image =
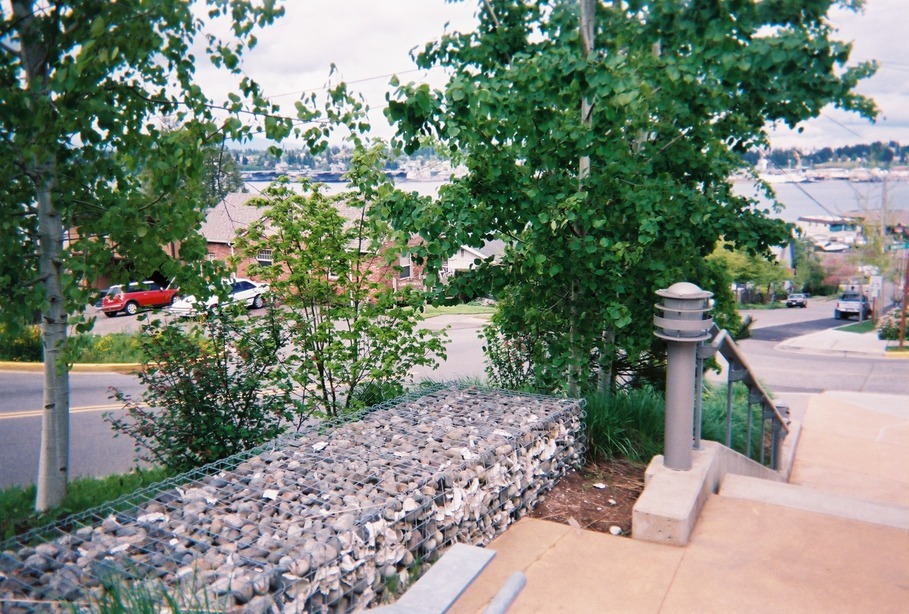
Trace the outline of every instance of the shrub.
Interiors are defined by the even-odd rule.
[[[893,309],[885,314],[879,319],[878,326],[878,338],[881,340],[898,340],[902,314],[900,309]]]
[[[760,458],[761,444],[761,427],[762,409],[760,405],[750,406],[748,402],[748,392],[745,385],[734,385],[732,405],[732,449],[744,455],[747,449],[749,415],[752,422],[751,458],[756,459]],[[712,385],[706,384],[704,390],[702,409],[702,439],[719,442],[725,444],[726,440],[727,392],[727,385]]]
[[[544,359],[545,345],[528,333],[523,335],[506,337],[493,322],[483,328],[482,335],[485,340],[483,349],[487,359],[485,370],[489,383],[493,386],[509,390],[545,393],[551,392],[557,387],[556,383],[546,378],[535,366]]]
[[[136,441],[137,460],[159,464],[173,471],[185,471],[257,446],[280,435],[295,416],[291,384],[279,352],[286,346],[287,338],[274,306],[266,314],[255,318],[241,316],[239,312],[225,307],[187,329],[173,323],[163,324],[156,320],[144,325],[140,341],[145,356],[139,378],[146,390],[139,400],[114,388],[111,395],[123,404],[127,414],[119,418],[107,413],[105,418],[119,434],[128,435]]]
[[[135,334],[115,333],[104,335],[84,334],[75,336],[70,338],[70,355],[72,363],[132,363],[141,362],[143,356],[141,343]]]
[[[0,360],[4,360],[20,362],[43,362],[43,342],[40,327],[35,325],[30,325],[21,330],[14,330],[0,327]]]
[[[622,457],[634,462],[648,462],[654,456],[663,453],[665,424],[665,402],[662,394],[651,386],[644,386],[636,389],[621,390],[613,394],[593,394],[586,397],[587,460],[591,462],[618,457]],[[704,391],[701,434],[703,439],[725,443],[726,437],[726,386],[706,385]],[[733,389],[733,449],[745,454],[747,442],[747,422],[749,411],[747,389],[740,384]],[[761,407],[750,407],[752,422],[752,458],[759,458],[761,448],[760,431]]]

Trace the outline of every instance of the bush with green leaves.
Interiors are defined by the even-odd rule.
[[[142,349],[137,335],[124,333],[114,333],[105,335],[87,334],[76,335],[69,338],[68,355],[73,363],[131,363],[140,362],[142,357]]]
[[[761,445],[761,431],[762,409],[760,405],[750,405],[747,387],[740,383],[733,386],[732,411],[732,437],[731,448],[744,455],[748,448],[748,422],[751,421],[751,458],[755,460],[760,459]],[[727,385],[709,385],[705,385],[702,406],[702,439],[719,442],[725,444],[727,426]]]
[[[538,334],[529,329],[517,334],[507,334],[499,327],[495,313],[481,332],[485,342],[483,348],[486,359],[485,372],[490,385],[504,389],[542,393],[550,393],[559,388],[558,378],[553,378],[551,370],[546,368],[549,363],[545,335]]]
[[[351,189],[339,195],[328,195],[318,184],[304,184],[302,194],[278,183],[270,187],[258,202],[265,214],[237,239],[237,253],[251,259],[264,248],[272,251],[272,264],[249,267],[249,273],[269,282],[272,293],[283,308],[282,315],[291,340],[291,348],[285,359],[307,414],[332,417],[366,408],[374,400],[403,392],[403,384],[411,367],[434,365],[436,356],[445,357],[442,333],[421,328],[419,310],[426,300],[417,288],[393,286],[399,254],[408,252],[408,237],[398,236],[378,215],[386,200],[409,197],[395,189],[383,170],[384,148],[363,149],[358,143],[347,178]]]
[[[298,417],[291,384],[281,353],[290,339],[279,310],[272,307],[259,317],[249,317],[239,312],[234,305],[213,312],[199,323],[189,325],[155,320],[144,324],[140,338],[144,359],[139,378],[146,390],[139,399],[112,388],[112,395],[124,405],[125,416],[104,415],[116,432],[134,438],[138,460],[157,464],[176,471],[185,471],[254,447],[277,437]]]
[[[617,457],[622,457],[635,462],[647,462],[654,456],[663,453],[665,425],[665,404],[663,394],[651,386],[646,385],[639,388],[608,394],[597,393],[586,396],[586,415],[587,459],[592,462]],[[734,387],[732,408],[733,430],[732,449],[745,455],[747,448],[749,414],[752,421],[751,457],[759,460],[761,447],[761,406],[749,406],[747,389],[742,384]],[[726,443],[727,385],[708,385],[704,388],[701,439]]]
[[[43,345],[40,328],[34,324],[20,329],[3,326],[0,330],[0,360],[20,362],[41,362],[43,358]]]
[[[882,316],[878,323],[878,338],[881,340],[898,340],[901,325],[902,313],[900,309],[893,309]]]

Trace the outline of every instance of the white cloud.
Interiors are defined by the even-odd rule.
[[[391,74],[397,74],[402,81],[429,81],[436,85],[442,85],[442,78],[419,70],[410,56],[410,51],[438,38],[445,32],[446,22],[455,30],[471,30],[474,26],[475,2],[448,2],[440,0],[289,0],[285,3],[286,15],[264,31],[257,32],[258,46],[244,55],[243,70],[263,87],[265,94],[282,105],[282,112],[293,115],[293,105],[303,94],[322,90],[328,82],[331,64],[335,65],[337,72],[331,81],[343,80],[365,97],[371,109],[370,119],[378,136],[388,137],[391,133],[382,114]],[[226,97],[229,85],[210,68],[199,68],[201,82],[210,84],[209,94],[218,102]],[[200,49],[196,57],[204,57]]]
[[[831,21],[836,28],[836,38],[853,44],[849,65],[864,61],[875,60],[881,65],[876,75],[858,84],[858,92],[875,100],[880,112],[878,119],[873,123],[854,114],[831,108],[825,109],[821,117],[805,123],[801,134],[787,130],[777,130],[771,138],[774,147],[796,147],[806,149],[893,140],[909,146],[909,57],[906,52],[909,33],[909,3],[905,0],[866,0],[864,11],[858,13],[843,9],[831,11]]]
[[[372,110],[370,118],[377,133],[385,138],[391,134],[382,114],[390,74],[395,73],[404,81],[428,81],[435,86],[443,83],[440,72],[432,75],[417,70],[410,56],[411,50],[441,36],[448,21],[455,30],[469,30],[474,26],[477,1],[450,2],[440,0],[286,0],[286,15],[266,30],[258,33],[259,45],[244,58],[244,71],[263,85],[265,92],[292,114],[293,104],[302,93],[320,90],[328,80],[330,64],[335,64],[339,72],[335,80],[342,79],[365,96]],[[853,42],[852,63],[875,58],[881,65],[878,74],[860,84],[859,92],[875,99],[881,111],[876,123],[828,107],[820,118],[805,123],[801,134],[785,129],[774,130],[771,139],[775,147],[815,148],[881,140],[896,140],[909,145],[909,63],[906,40],[909,35],[909,0],[867,0],[862,14],[838,8],[830,14],[839,39]],[[202,82],[212,84],[211,94],[217,101],[226,97],[227,85],[213,75],[213,70],[198,67]],[[197,58],[205,57],[199,49]]]

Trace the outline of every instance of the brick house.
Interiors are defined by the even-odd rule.
[[[257,195],[249,193],[230,193],[217,205],[209,210],[200,230],[208,245],[208,259],[226,261],[235,255],[234,246],[237,235],[263,216],[263,209],[249,204]],[[376,279],[395,289],[407,286],[422,287],[423,281],[422,267],[413,264],[409,253],[400,254],[391,264],[386,263],[385,254],[376,254],[371,265]],[[256,262],[266,264],[271,262],[272,255],[269,250],[261,250],[254,259],[250,258],[237,263],[237,276],[256,278],[248,274],[249,266]],[[357,219],[361,213],[361,209],[338,205],[337,210],[342,217],[349,220]],[[413,237],[408,245],[416,245],[419,241],[419,237]],[[385,247],[391,249],[390,243]]]

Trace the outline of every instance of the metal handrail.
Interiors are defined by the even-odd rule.
[[[752,429],[751,406],[759,403],[762,408],[761,433],[761,441],[764,441],[766,421],[771,420],[770,467],[775,470],[779,469],[782,441],[789,432],[789,406],[782,402],[775,402],[757,379],[753,371],[728,331],[721,329],[714,324],[709,332],[711,338],[701,344],[697,352],[698,367],[696,373],[697,383],[695,426],[695,448],[700,448],[703,391],[704,383],[704,362],[718,353],[724,357],[728,363],[727,386],[727,404],[726,445],[731,448],[732,438],[732,413],[733,383],[740,382],[747,386],[749,404],[746,455],[751,458]],[[766,464],[765,457],[766,446],[762,443],[760,460],[762,464]]]

